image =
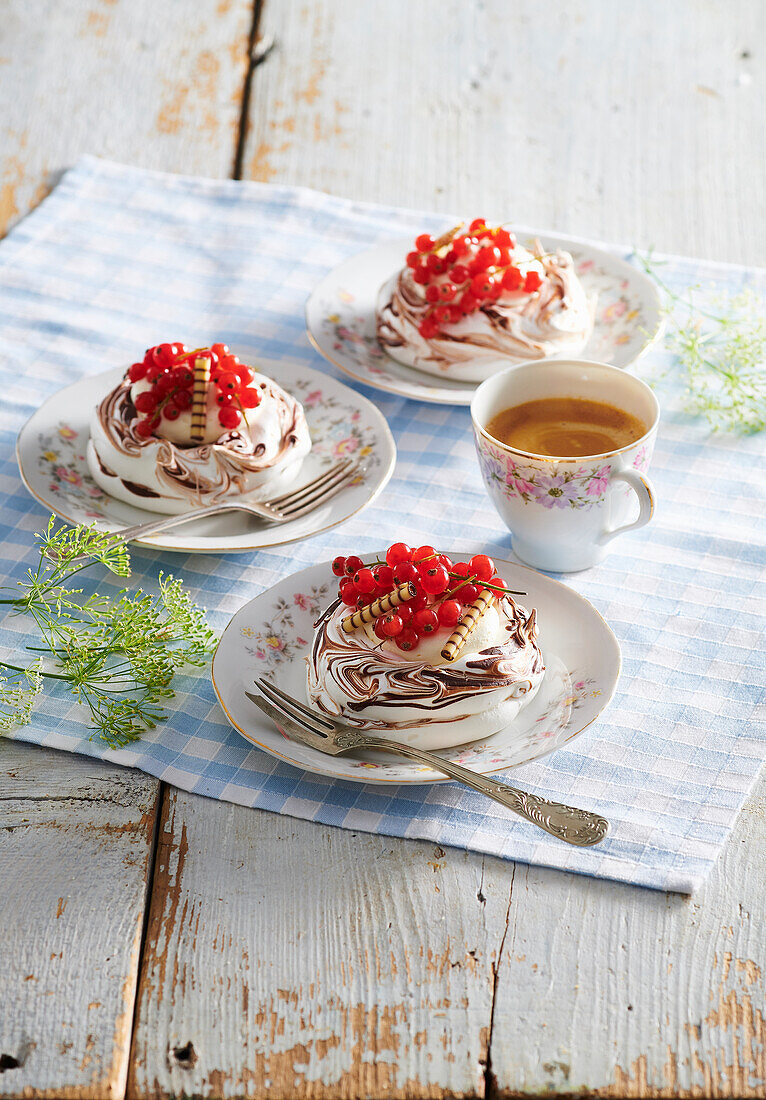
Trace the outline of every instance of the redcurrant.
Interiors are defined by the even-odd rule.
[[[131,382],[135,382],[141,380],[146,375],[147,367],[144,362],[137,362],[132,364],[128,372],[128,376]]]
[[[376,585],[374,576],[372,570],[364,566],[354,574],[353,581],[360,593],[365,594],[370,594],[374,592]]]
[[[479,299],[486,297],[490,291],[491,285],[491,280],[488,274],[482,271],[473,277],[470,284],[472,293]]]
[[[228,430],[236,429],[239,425],[242,419],[241,414],[237,409],[229,406],[220,409],[218,418],[221,425]]]
[[[346,558],[346,572],[349,576],[353,576],[358,570],[362,568],[364,564],[361,558],[355,555],[353,555]]]
[[[438,613],[438,618],[440,626],[451,628],[455,626],[461,617],[462,611],[461,605],[457,600],[451,599],[445,601],[439,606]]]
[[[470,291],[465,291],[462,296],[459,303],[462,313],[466,315],[476,311],[479,307],[480,303],[478,298]]]
[[[381,616],[376,619],[373,625],[373,631],[376,637],[382,641],[385,641],[387,636],[383,631],[383,617]]]
[[[509,589],[505,581],[500,577],[496,575],[491,577],[490,583],[493,586],[491,590],[497,598],[501,598],[508,593]]]
[[[434,246],[434,239],[430,234],[422,233],[415,240],[415,247],[421,252],[429,252]]]
[[[481,218],[476,218],[470,223],[469,227],[469,231],[472,233],[484,229],[486,224],[485,219]]]
[[[255,390],[251,388],[247,388],[239,392],[239,401],[244,409],[254,408],[260,405],[261,401],[261,395]]]
[[[218,375],[217,382],[220,390],[233,393],[237,391],[239,380],[237,375],[232,372],[223,371]]]
[[[440,300],[440,289],[436,284],[431,284],[426,289],[425,294],[427,302],[434,303]]]
[[[511,265],[504,273],[502,279],[502,285],[505,290],[515,291],[519,289],[523,282],[523,277],[519,268]]]
[[[434,547],[427,545],[423,545],[414,550],[412,556],[413,562],[417,563],[434,558],[436,554]]]
[[[470,604],[479,596],[480,588],[473,584],[470,583],[463,586],[456,594],[464,604]]]
[[[443,565],[437,563],[429,566],[421,572],[421,580],[422,586],[425,592],[430,595],[438,595],[444,592],[447,588],[449,584],[449,576],[447,571]]]
[[[147,438],[152,435],[156,425],[154,421],[147,419],[142,419],[135,423],[133,427],[135,434],[141,438]]]
[[[402,562],[407,562],[412,560],[412,549],[406,544],[402,542],[398,542],[391,545],[386,552],[386,561],[388,565],[392,567]]]
[[[489,581],[495,570],[494,562],[486,555],[483,554],[473,555],[468,564],[470,573],[476,577],[479,581]]]
[[[151,391],[144,391],[136,396],[134,403],[137,411],[146,414],[150,414],[154,412],[157,406],[158,402],[157,396]]]
[[[396,584],[401,584],[409,581],[411,582],[420,580],[420,574],[418,568],[410,561],[403,561],[396,564],[393,568],[393,577]]]
[[[186,388],[192,387],[194,379],[193,372],[187,367],[182,365],[172,368],[169,376],[175,386]]]
[[[416,251],[412,251],[407,254],[406,259],[406,265],[410,268],[414,269],[419,265],[420,261],[420,254]]]
[[[335,576],[340,577],[345,577],[345,566],[346,560],[344,556],[337,556],[332,563],[332,571]]]
[[[538,272],[533,270],[528,272],[524,281],[524,290],[529,293],[537,291],[542,284],[542,280],[540,275]]]
[[[349,581],[343,588],[341,595],[342,602],[348,606],[355,606],[359,595],[354,583]]]
[[[170,401],[165,406],[162,411],[162,415],[167,419],[172,421],[179,417],[181,410],[174,402]]]
[[[394,583],[393,571],[391,567],[387,565],[378,565],[373,568],[373,574],[377,588],[386,593],[391,591]]]
[[[413,278],[416,283],[423,285],[429,283],[431,274],[428,268],[421,264],[419,267],[413,270]]]
[[[404,627],[404,623],[400,615],[395,612],[391,612],[383,617],[383,623],[382,628],[383,634],[387,637],[395,637],[403,632]]]
[[[419,635],[434,633],[438,628],[439,623],[437,614],[431,608],[424,608],[417,611],[413,616],[411,626],[412,630]]]
[[[398,647],[404,651],[411,651],[417,648],[420,642],[419,636],[409,627],[404,627],[400,634],[396,635],[395,641]]]
[[[177,407],[182,410],[188,409],[192,403],[192,395],[190,391],[186,389],[179,389],[174,395],[173,399]]]

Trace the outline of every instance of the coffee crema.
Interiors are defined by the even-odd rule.
[[[498,441],[514,449],[537,455],[565,458],[594,456],[618,450],[638,441],[649,428],[635,415],[608,403],[573,397],[558,397],[537,399],[504,409],[488,422],[486,431]]]

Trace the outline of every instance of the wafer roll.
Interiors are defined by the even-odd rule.
[[[414,598],[417,593],[413,584],[408,581],[400,584],[390,593],[377,599],[372,603],[358,610],[341,621],[342,630],[346,633],[351,633],[362,625],[371,622],[380,616],[386,614],[391,610],[407,600]]]
[[[466,639],[478,621],[493,604],[495,598],[489,590],[483,589],[471,605],[467,607],[441,652],[442,659],[450,662],[454,661],[463,647]]]
[[[204,439],[207,417],[207,392],[210,374],[210,358],[199,355],[194,361],[193,375],[194,375],[191,415],[190,437],[193,442],[200,442]]]

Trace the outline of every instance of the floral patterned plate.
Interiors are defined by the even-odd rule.
[[[412,244],[410,239],[396,239],[376,246],[341,263],[324,277],[306,302],[306,321],[309,338],[317,351],[351,377],[377,388],[410,398],[435,403],[469,405],[477,384],[433,376],[396,362],[378,345],[375,320],[376,302],[381,285],[401,266]],[[659,296],[653,282],[646,275],[613,254],[575,238],[520,227],[515,231],[522,243],[539,237],[548,248],[560,247],[572,253],[585,291],[598,294],[594,331],[580,358],[628,367],[635,363],[661,335],[662,325]]]
[[[248,740],[274,756],[307,771],[365,783],[428,783],[450,781],[433,769],[378,751],[336,757],[328,756],[292,740],[275,728],[245,696],[245,690],[252,690],[254,675],[264,674],[296,698],[306,699],[306,657],[312,638],[314,621],[334,597],[337,582],[328,562],[308,568],[282,580],[241,608],[225,629],[212,662],[213,685],[230,723]],[[441,751],[441,755],[483,774],[511,769],[539,758],[564,745],[590,725],[606,707],[615,692],[621,664],[620,649],[614,634],[590,603],[563,584],[518,564],[503,563],[503,574],[511,587],[527,593],[521,600],[525,607],[537,607],[546,674],[537,695],[508,728],[487,739]]]
[[[370,401],[331,377],[296,362],[266,360],[252,356],[260,368],[303,403],[314,445],[303,466],[301,476],[307,482],[345,454],[367,458],[367,471],[325,505],[299,519],[282,525],[259,525],[249,517],[234,513],[189,523],[178,528],[139,540],[142,545],[187,552],[240,552],[299,540],[336,526],[369,505],[379,495],[391,477],[396,461],[396,447],[385,418]],[[109,531],[149,520],[157,515],[110,497],[101,490],[90,477],[85,456],[91,411],[109,390],[119,382],[123,370],[114,370],[82,379],[50,397],[22,428],[17,441],[17,457],[22,479],[33,496],[61,518],[76,523],[94,523],[101,530]]]

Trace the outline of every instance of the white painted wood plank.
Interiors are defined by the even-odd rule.
[[[622,5],[611,0],[550,0],[545,4],[498,0],[472,5],[455,0],[392,0],[377,6],[346,0],[316,0],[313,4],[267,0],[261,22],[262,33],[276,35],[276,48],[256,73],[244,171],[251,178],[312,186],[352,198],[498,218],[683,254],[761,264],[766,253],[766,223],[761,215],[764,135],[766,127],[766,6],[756,0],[730,0],[726,4],[657,0]]]
[[[7,1098],[53,1095],[60,1097],[122,1097],[126,1082],[144,908],[159,783],[148,776],[84,758],[4,741],[0,745],[0,1033],[0,1095]]]
[[[483,1095],[485,1047],[493,978],[514,867],[457,851],[335,829],[171,792],[161,819],[152,905],[144,960],[128,1095],[132,1098],[178,1095],[273,1098],[470,1096]]]
[[[515,876],[508,933],[499,966],[491,1051],[492,1070],[502,1095],[546,1091],[559,1095],[597,1092],[610,1096],[766,1097],[766,941],[766,776],[742,813],[737,829],[704,889],[690,899],[534,868],[519,867]]]
[[[151,0],[89,0],[85,3],[60,3],[55,0],[9,0],[3,5],[0,60],[0,236],[46,194],[62,170],[85,152],[151,168],[217,177],[231,175],[234,162],[254,0],[197,0],[193,3],[156,3]]]

